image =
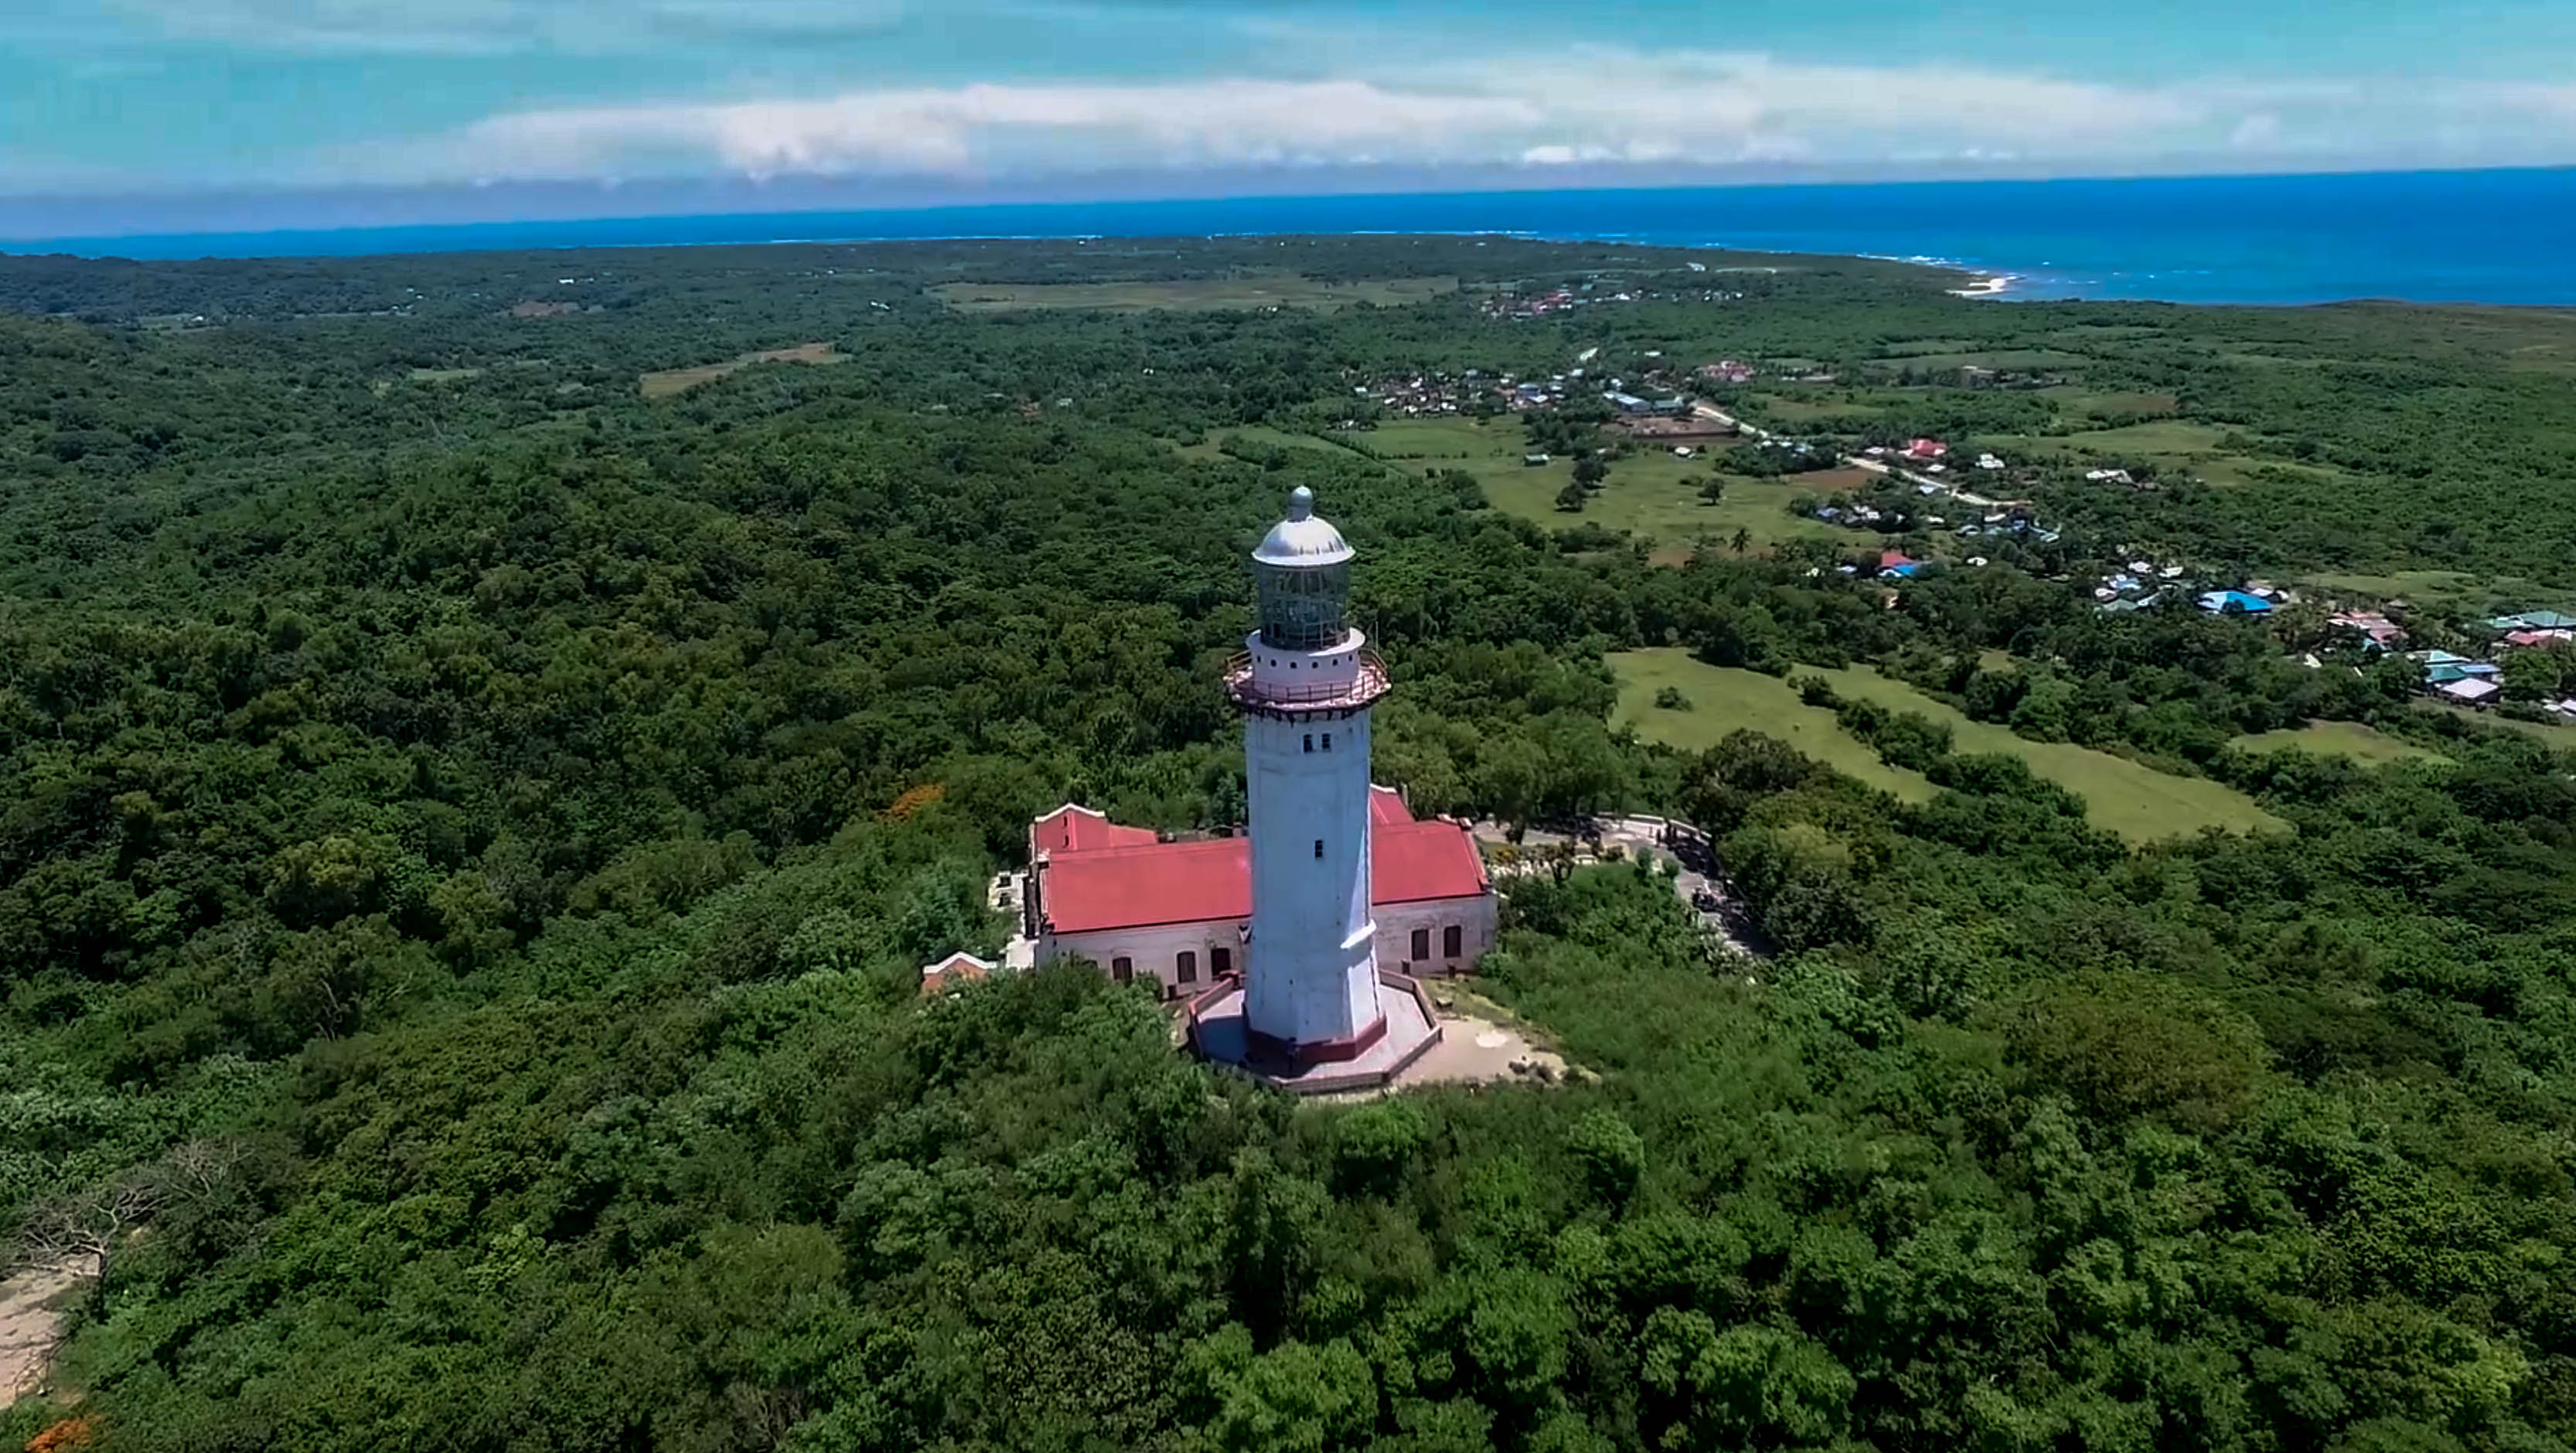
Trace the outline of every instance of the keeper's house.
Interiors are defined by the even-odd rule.
[[[1143,975],[1169,997],[1193,992],[1246,967],[1251,919],[1250,841],[1246,836],[1164,843],[1152,830],[1122,826],[1087,808],[1070,803],[1031,822],[1030,871],[1022,909],[1037,961],[1076,956],[1096,963],[1121,983]],[[1494,943],[1497,916],[1496,893],[1471,836],[1455,822],[1416,820],[1394,790],[1373,786],[1370,792],[1370,871],[1379,967],[1415,976],[1463,973]]]

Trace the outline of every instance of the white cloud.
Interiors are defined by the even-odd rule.
[[[479,55],[533,52],[588,54],[650,49],[683,37],[847,34],[881,29],[901,16],[903,0],[108,0],[107,6],[127,23],[164,37],[209,42],[249,51],[304,54],[366,53]]]
[[[858,90],[825,98],[534,110],[492,117],[394,158],[380,152],[341,155],[335,170],[397,169],[424,176],[576,177],[687,172],[977,175],[1234,165],[1825,161],[1908,155],[1961,158],[2146,155],[2190,145],[2213,149],[2243,123],[2250,106],[2179,90],[2129,88],[1950,67],[1809,66],[1756,55],[1590,49],[1571,54],[1455,63],[1307,81],[1213,79],[1182,82],[1020,83]]]

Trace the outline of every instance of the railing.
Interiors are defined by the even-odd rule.
[[[1375,652],[1364,649],[1358,653],[1356,673],[1346,680],[1303,683],[1256,682],[1250,652],[1238,652],[1225,663],[1224,678],[1230,698],[1245,708],[1290,711],[1316,711],[1367,706],[1386,694],[1391,683],[1385,663]]]

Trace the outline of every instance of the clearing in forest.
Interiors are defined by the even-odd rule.
[[[1884,764],[1874,749],[1845,733],[1831,711],[1806,704],[1783,679],[1747,670],[1715,667],[1694,659],[1683,648],[1665,647],[1618,653],[1609,658],[1620,684],[1616,723],[1633,727],[1641,737],[1686,750],[1706,750],[1736,730],[1753,730],[1785,741],[1806,756],[1907,801],[1929,801],[1936,790],[1920,773]],[[1667,686],[1680,689],[1689,704],[1685,709],[1655,706],[1656,695]]]
[[[1908,685],[1867,668],[1835,670],[1801,667],[1793,674],[1822,676],[1847,700],[1869,700],[1894,711],[1913,712],[1950,727],[1959,754],[2017,754],[2036,774],[2083,797],[2091,823],[2137,843],[2192,834],[2209,825],[2235,831],[2283,830],[2286,826],[2242,793],[2215,781],[2167,774],[2126,758],[2072,744],[2029,741],[2000,726],[1977,721]],[[1702,750],[1738,726],[1771,733],[1844,772],[1917,801],[1929,794],[1925,778],[1879,763],[1874,749],[1842,732],[1832,713],[1806,706],[1785,681],[1748,670],[1708,666],[1676,647],[1617,654],[1610,658],[1621,684],[1620,718],[1649,739]],[[1655,691],[1665,685],[1677,686],[1693,704],[1686,713],[1652,707]],[[1921,785],[1913,794],[1890,785],[1890,778]],[[1848,763],[1865,759],[1875,772],[1856,771]],[[1796,734],[1760,723],[1767,720],[1797,728]]]
[[[1812,488],[1787,481],[1724,476],[1725,493],[1715,505],[1700,499],[1699,490],[1713,475],[1710,457],[1695,446],[1692,458],[1676,458],[1666,449],[1647,449],[1612,463],[1606,482],[1580,513],[1558,510],[1555,500],[1572,479],[1573,459],[1560,456],[1536,467],[1523,462],[1530,450],[1520,425],[1512,420],[1437,419],[1394,422],[1349,436],[1354,447],[1420,475],[1439,469],[1462,469],[1476,476],[1491,506],[1556,530],[1589,523],[1632,534],[1652,546],[1687,547],[1705,541],[1725,546],[1740,529],[1755,548],[1794,538],[1844,539],[1834,527],[1789,513],[1789,503]]]
[[[849,355],[840,353],[828,342],[811,342],[792,347],[746,354],[724,363],[692,368],[643,373],[638,380],[643,397],[650,399],[670,397],[759,363],[790,363],[814,365],[831,365],[850,361]]]
[[[1146,281],[1055,283],[960,282],[934,286],[928,291],[954,310],[977,312],[1054,309],[1125,311],[1206,311],[1289,308],[1330,312],[1361,302],[1379,306],[1395,306],[1455,292],[1459,286],[1455,276],[1326,282],[1284,270],[1223,277]]]
[[[2235,737],[2231,744],[2240,750],[2257,753],[2288,749],[2345,757],[2364,765],[2374,766],[2401,760],[2450,761],[2444,755],[2403,741],[2358,722],[2318,720],[2301,727]]]

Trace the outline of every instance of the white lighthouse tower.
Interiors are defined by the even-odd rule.
[[[1290,497],[1288,513],[1252,552],[1261,626],[1228,673],[1229,694],[1245,715],[1252,902],[1245,994],[1245,1021],[1255,1047],[1298,1061],[1353,1058],[1384,1035],[1372,910],[1369,781],[1371,707],[1389,688],[1384,666],[1346,619],[1351,548],[1331,524],[1314,515],[1312,492],[1300,486]]]
[[[1351,548],[1335,528],[1314,515],[1312,493],[1301,487],[1291,494],[1288,512],[1252,554],[1261,625],[1226,669],[1227,693],[1245,716],[1251,906],[1242,987],[1209,995],[1192,1007],[1192,1037],[1203,1051],[1293,1090],[1325,1090],[1385,1082],[1441,1038],[1429,1001],[1412,979],[1379,973],[1373,905],[1370,712],[1389,687],[1385,666],[1346,619]]]

